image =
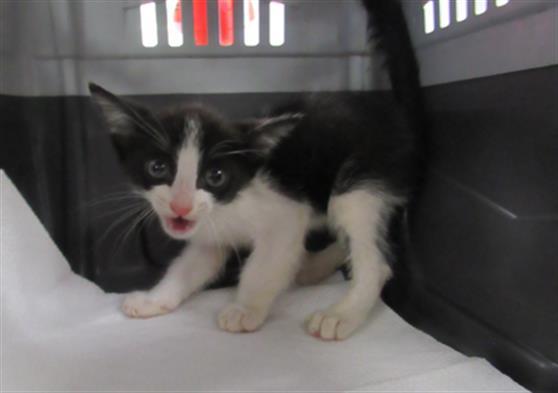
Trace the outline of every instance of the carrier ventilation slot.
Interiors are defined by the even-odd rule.
[[[242,13],[243,35],[242,44],[247,47],[256,47],[261,45],[260,36],[261,24],[260,9],[266,7],[269,14],[269,45],[273,47],[283,46],[285,42],[285,10],[286,6],[284,0],[217,0],[217,15],[210,15],[211,10],[208,6],[208,0],[165,0],[164,4],[166,15],[165,19],[168,43],[169,47],[175,48],[184,46],[185,40],[190,39],[195,46],[207,46],[214,42],[222,47],[233,46],[240,43],[235,34],[235,13]],[[144,47],[149,48],[160,46],[158,33],[157,0],[147,1],[140,5],[140,16],[141,42]],[[210,37],[209,20],[218,20],[218,37]],[[191,23],[192,38],[184,37],[183,25]],[[190,22],[183,12],[184,7],[191,2],[192,9]]]
[[[234,8],[233,0],[218,0],[219,26],[219,44],[222,46],[229,46],[233,45],[234,41]]]
[[[285,4],[278,1],[271,1],[269,4],[269,41],[270,45],[275,47],[283,45],[285,40]]]
[[[453,23],[466,21],[470,14],[477,16],[485,14],[488,10],[489,4],[489,0],[429,0],[423,3],[423,25],[425,34],[430,34],[438,30],[450,27]],[[491,0],[496,7],[502,7],[509,4],[510,0]]]
[[[141,39],[143,47],[149,48],[156,47],[158,44],[157,19],[156,10],[156,6],[155,2],[148,2],[150,3],[145,3],[140,6],[141,32]]]
[[[180,0],[166,0],[166,11],[167,19],[166,17],[167,29],[168,43],[170,47],[179,47],[183,45],[182,17],[182,6]]]
[[[259,45],[260,40],[260,36],[259,32],[260,28],[260,13],[259,7],[260,3],[259,0],[243,0],[243,7],[244,41],[244,45],[250,47]]]

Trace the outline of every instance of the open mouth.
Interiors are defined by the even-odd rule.
[[[171,232],[173,232],[181,234],[187,233],[189,231],[194,227],[195,223],[194,221],[185,219],[185,218],[180,217],[177,217],[173,218],[168,218],[166,219],[168,227],[173,231]]]

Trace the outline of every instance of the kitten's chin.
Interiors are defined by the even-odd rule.
[[[161,219],[163,228],[166,233],[171,237],[175,239],[182,240],[188,239],[194,233],[196,226],[196,222],[192,220],[188,220],[183,218],[178,217],[176,218],[166,217]]]

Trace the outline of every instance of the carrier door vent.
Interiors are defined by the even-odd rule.
[[[217,45],[223,47],[242,45],[246,47],[256,47],[261,45],[260,32],[264,27],[260,15],[260,11],[268,13],[269,47],[279,47],[285,45],[285,21],[286,5],[284,1],[274,0],[164,0],[167,46],[175,48],[184,46],[185,40],[189,40],[197,47]],[[158,21],[164,21],[157,17],[158,4],[164,1],[145,1],[140,7],[141,42],[144,48],[153,48],[163,44],[159,38]],[[213,38],[209,25],[212,19],[218,21],[218,33]],[[234,25],[242,23],[242,29],[236,29]],[[185,31],[191,31],[191,36],[185,36]],[[190,29],[184,29],[185,25],[190,25]],[[243,34],[242,38],[236,36]]]
[[[423,3],[423,26],[425,34],[431,34],[438,30],[449,28],[452,24],[466,21],[469,16],[481,16],[489,11],[489,3],[493,3],[496,8],[502,7],[510,3],[510,0],[428,0]]]

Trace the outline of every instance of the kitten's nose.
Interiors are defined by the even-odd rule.
[[[191,212],[192,210],[192,206],[179,203],[179,202],[172,201],[170,204],[170,207],[173,212],[179,216],[185,216]]]

